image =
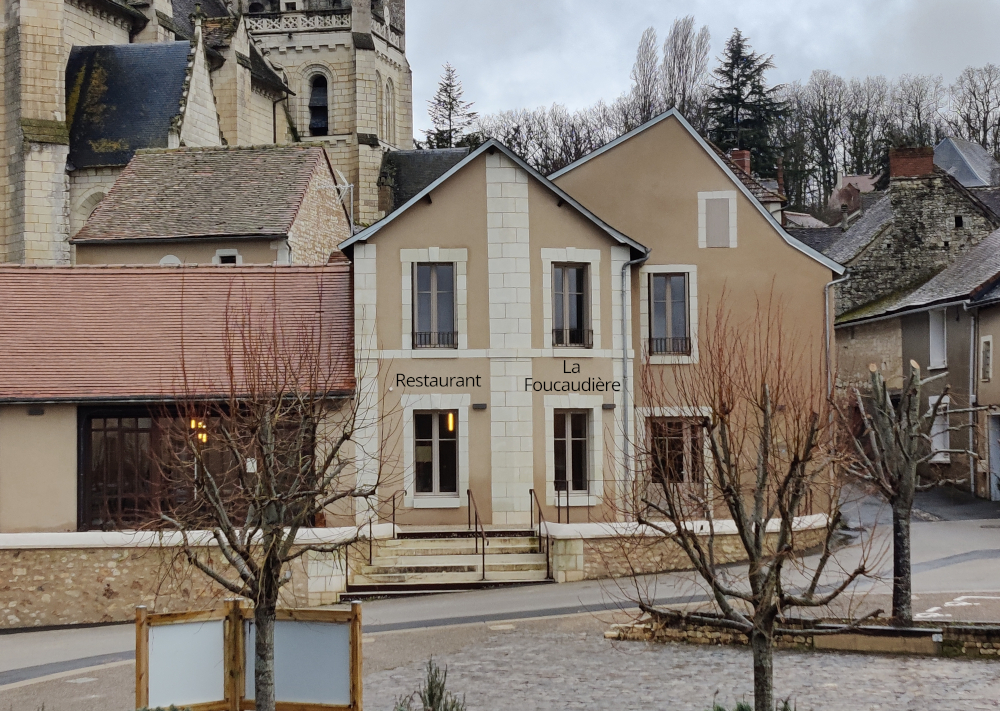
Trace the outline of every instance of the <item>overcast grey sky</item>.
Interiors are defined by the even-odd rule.
[[[425,102],[434,93],[443,62],[451,61],[463,82],[466,97],[480,112],[563,103],[572,109],[586,106],[601,98],[611,100],[629,86],[629,76],[640,34],[649,25],[656,27],[661,44],[674,18],[693,13],[698,25],[707,24],[712,34],[712,63],[735,26],[740,28],[758,52],[773,54],[776,67],[770,76],[774,83],[806,79],[813,69],[828,69],[845,77],[883,74],[892,78],[904,73],[936,73],[949,82],[966,66],[1000,62],[1000,0],[568,0],[407,0],[407,54],[413,72],[415,135],[429,126]]]

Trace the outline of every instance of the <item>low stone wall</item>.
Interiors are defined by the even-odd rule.
[[[817,634],[818,630],[847,625],[847,620],[819,620],[787,619],[780,626],[795,633],[775,635],[774,648],[807,651],[827,651],[923,655],[980,659],[997,659],[1000,654],[1000,625],[966,625],[919,623],[907,628],[893,627],[881,620],[844,632]],[[749,645],[748,637],[739,631],[723,629],[709,624],[655,614],[645,622],[612,626],[605,636],[612,639],[663,642],[676,642],[706,645]]]
[[[231,594],[188,564],[177,546],[154,545],[148,537],[131,539],[125,534],[84,534],[0,534],[0,629],[134,620],[134,606],[145,605],[153,612],[173,612],[210,607]],[[334,604],[346,586],[344,554],[308,551],[290,565],[291,578],[283,590],[282,605],[290,608]],[[199,555],[217,562],[222,555],[217,547],[207,544],[199,547]]]
[[[566,582],[691,569],[691,561],[678,543],[663,535],[640,531],[614,531],[610,525],[596,524],[550,526],[552,534],[550,555],[553,576],[557,582]],[[736,532],[717,532],[714,541],[715,560],[720,564],[736,563],[746,560],[746,554]],[[795,532],[793,544],[795,551],[806,551],[822,544],[826,536],[825,517],[814,517]],[[768,533],[768,540],[773,541],[777,533]]]

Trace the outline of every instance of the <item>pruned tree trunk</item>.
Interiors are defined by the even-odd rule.
[[[257,604],[254,609],[255,633],[255,708],[259,711],[274,711],[275,707],[274,678],[274,641],[275,605]]]
[[[754,705],[755,711],[774,711],[773,694],[773,632],[766,631],[755,627],[750,636],[750,645],[753,655],[754,677]]]
[[[913,498],[911,494],[908,500],[895,501],[892,507],[893,547],[893,573],[892,614],[895,624],[902,626],[912,625],[912,583],[910,522]]]

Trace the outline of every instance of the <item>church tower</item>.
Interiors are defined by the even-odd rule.
[[[388,150],[413,148],[412,90],[411,71],[405,55],[405,0],[243,0],[247,28],[269,61],[283,70],[289,87],[294,94],[286,102],[287,119],[298,141],[323,144],[335,168],[354,186],[354,218],[357,225],[367,225],[379,219],[377,182],[383,154]]]

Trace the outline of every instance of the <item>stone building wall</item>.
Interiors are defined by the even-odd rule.
[[[942,172],[926,176],[892,178],[888,192],[893,212],[892,224],[874,239],[872,243],[848,265],[851,273],[851,279],[838,287],[837,311],[840,315],[908,289],[927,280],[1000,226],[967,190]],[[961,217],[962,227],[956,227],[956,216]]]
[[[292,254],[292,262],[298,264],[326,264],[338,243],[349,236],[349,228],[347,219],[337,193],[333,178],[324,165],[319,167],[314,174],[294,222],[290,230],[288,239]]]
[[[124,166],[109,166],[105,167],[78,169],[71,172],[69,177],[70,203],[70,232],[71,236],[80,230],[90,215],[111,188]]]
[[[869,364],[875,363],[890,389],[901,388],[903,383],[903,349],[902,330],[899,318],[894,318],[838,328],[835,332],[837,375],[838,388],[853,387],[868,388],[870,381]]]
[[[221,146],[220,125],[205,54],[199,40],[198,47],[194,52],[193,61],[181,125],[180,138],[181,144],[185,146]]]
[[[129,23],[102,12],[85,0],[69,0],[64,7],[64,38],[67,59],[70,48],[74,46],[129,44]]]
[[[160,548],[150,545],[80,548],[0,548],[0,629],[133,620],[135,605],[146,605],[151,612],[170,612],[203,609],[216,605],[232,594],[190,567],[177,548]],[[308,552],[289,566],[292,578],[283,590],[281,605],[285,607],[304,607],[336,603],[346,581],[342,554]],[[204,547],[202,555],[216,563],[221,555],[216,547]]]
[[[274,106],[273,98],[256,90],[249,90],[246,95],[246,109],[242,113],[247,117],[248,127],[248,145],[260,145],[273,143],[275,135],[274,128],[276,121],[279,128],[285,121],[281,105]],[[283,132],[278,132],[278,142],[283,142]]]

